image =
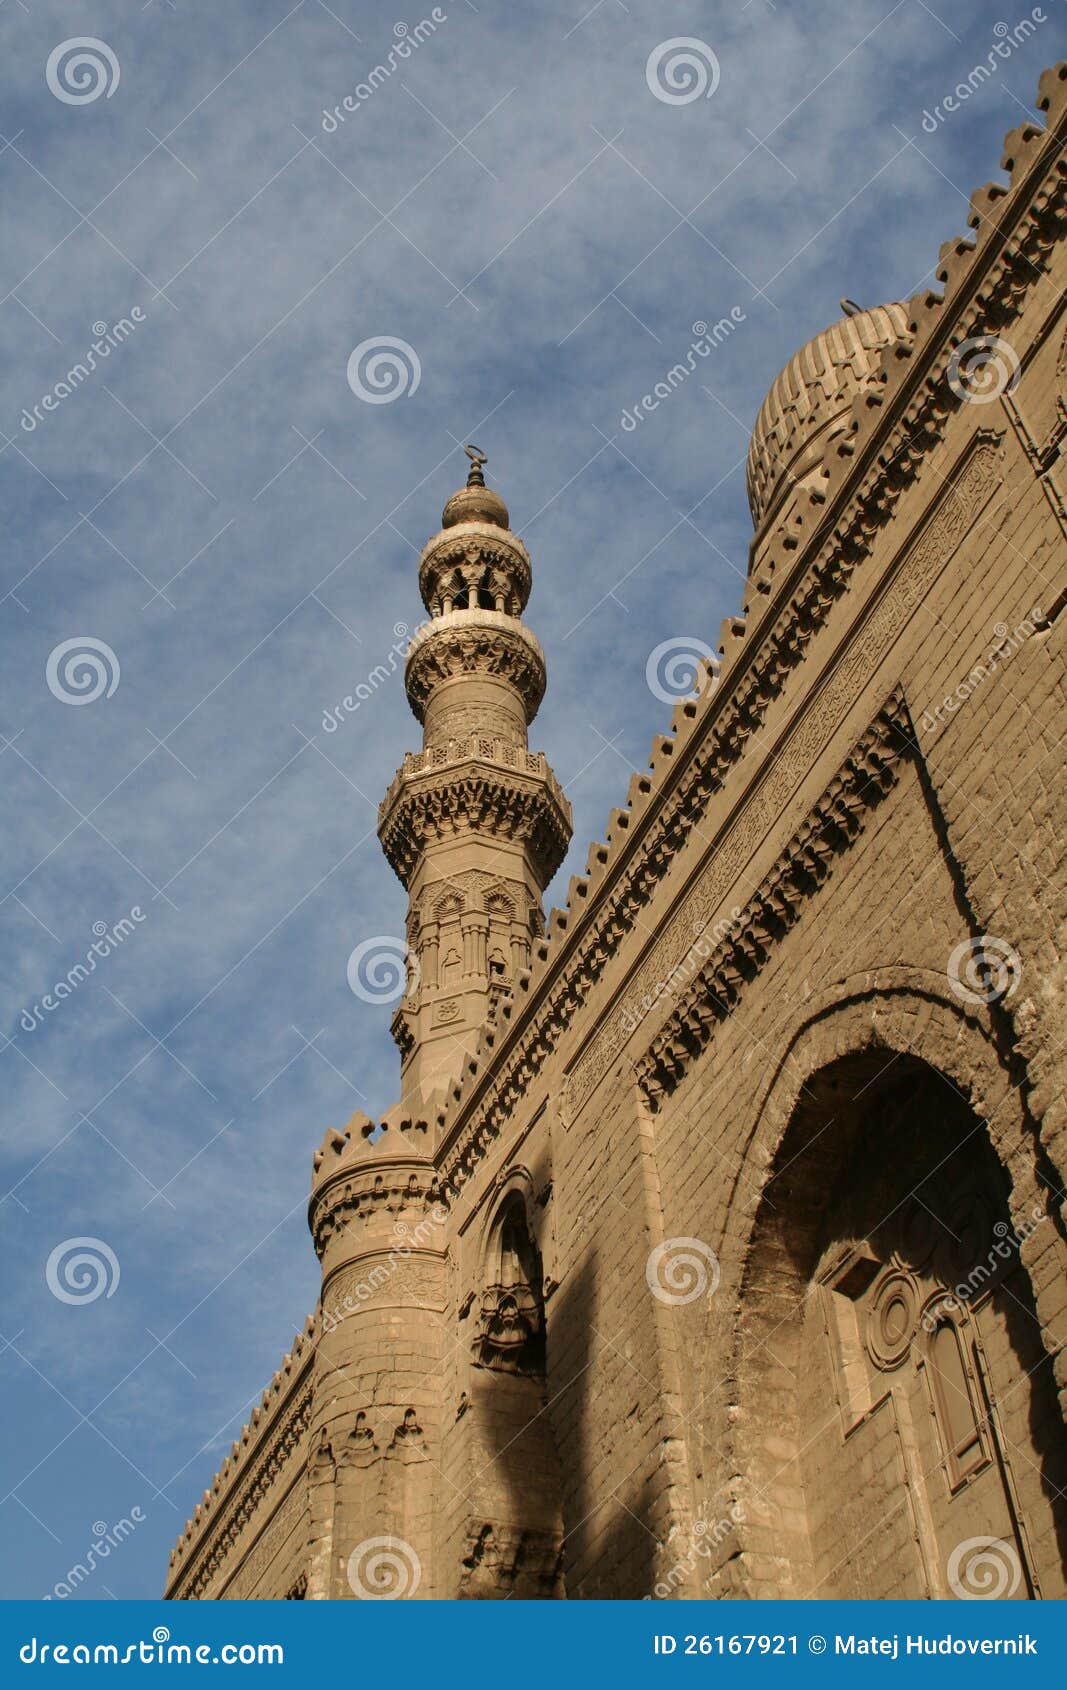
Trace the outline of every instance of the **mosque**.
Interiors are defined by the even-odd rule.
[[[166,1586],[172,1599],[1064,1597],[1067,1593],[1067,976],[1067,805],[1062,778],[1067,497],[1067,63],[1041,77],[1037,114],[1007,136],[1001,183],[974,192],[967,236],[942,247],[936,290],[844,316],[798,351],[771,386],[752,431],[747,480],[753,525],[746,590],[690,696],[680,701],[546,927],[541,899],[572,838],[568,797],[528,735],[546,686],[546,657],[525,618],[534,567],[478,452],[421,556],[417,584],[428,616],[406,652],[405,686],[423,743],[405,757],[379,809],[380,843],[407,895],[407,980],[391,1024],[400,1057],[399,1102],[377,1123],[357,1115],[315,1152],[308,1222],[322,1269],[321,1299],[176,1544]]]

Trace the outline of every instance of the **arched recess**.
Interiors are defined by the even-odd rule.
[[[559,1465],[546,1404],[546,1326],[542,1262],[529,1183],[523,1172],[513,1173],[497,1197],[480,1249],[479,1292],[473,1308],[468,1419],[476,1475],[470,1492],[477,1509],[468,1522],[459,1595],[484,1598],[550,1598],[562,1595],[562,1521]]]
[[[490,1370],[515,1375],[543,1388],[545,1376],[545,1318],[541,1256],[530,1227],[525,1192],[513,1187],[498,1204],[485,1248],[482,1273],[483,1290],[476,1348],[476,1364]]]
[[[731,1573],[718,1578],[730,1592],[789,1596],[1064,1595],[1066,1436],[1038,1313],[1057,1299],[1064,1255],[1054,1196],[1037,1177],[1041,1154],[1018,1092],[1001,1064],[991,1026],[938,997],[929,979],[898,971],[848,998],[811,1006],[760,1101],[734,1199],[733,1233],[748,1238],[739,1285],[731,1376],[736,1405],[730,1454],[741,1514]]]

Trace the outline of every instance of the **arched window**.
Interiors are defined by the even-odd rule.
[[[973,1388],[965,1362],[960,1332],[953,1319],[945,1318],[935,1329],[930,1339],[927,1361],[936,1418],[950,1484],[953,1490],[987,1463],[981,1424],[975,1408]]]

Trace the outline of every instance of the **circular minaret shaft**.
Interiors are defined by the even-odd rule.
[[[392,1022],[402,1054],[403,1098],[423,1106],[458,1075],[495,1003],[529,961],[531,941],[543,930],[541,894],[566,853],[572,831],[569,806],[543,754],[529,752],[527,733],[545,690],[545,662],[539,643],[520,618],[531,588],[530,560],[523,543],[511,532],[506,504],[483,480],[484,454],[468,446],[472,464],[466,485],[445,504],[441,531],[424,547],[419,566],[419,588],[430,617],[410,646],[404,674],[409,701],[423,728],[423,751],[406,757],[379,810],[379,837],[392,865],[408,891],[409,989]]]

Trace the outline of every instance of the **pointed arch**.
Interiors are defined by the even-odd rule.
[[[1018,1595],[1044,1581],[1044,1594],[1061,1594],[1067,1519],[1056,1497],[1064,1482],[1064,1427],[1034,1305],[1048,1300],[1063,1269],[1062,1240],[1027,1112],[985,1012],[965,1011],[918,971],[891,970],[808,1006],[753,1111],[742,1172],[732,1197],[734,1235],[744,1239],[729,1370],[738,1402],[728,1469],[741,1476],[740,1564],[774,1567],[772,1595],[843,1595],[848,1576],[864,1581],[863,1595],[949,1594],[945,1538],[955,1519],[1006,1542],[1019,1569]],[[850,1497],[866,1493],[847,1463],[863,1454],[863,1474],[877,1471],[897,1538],[879,1563],[872,1543],[850,1542]],[[952,1312],[947,1287],[1010,1235],[1010,1287],[993,1275]],[[706,1366],[722,1372],[722,1314]],[[845,1572],[832,1560],[834,1539],[851,1544]],[[1030,1376],[1025,1402],[1007,1381],[1011,1355],[1015,1378]],[[826,1456],[821,1479],[811,1466],[813,1446]],[[966,1263],[945,1252],[953,1233]]]

